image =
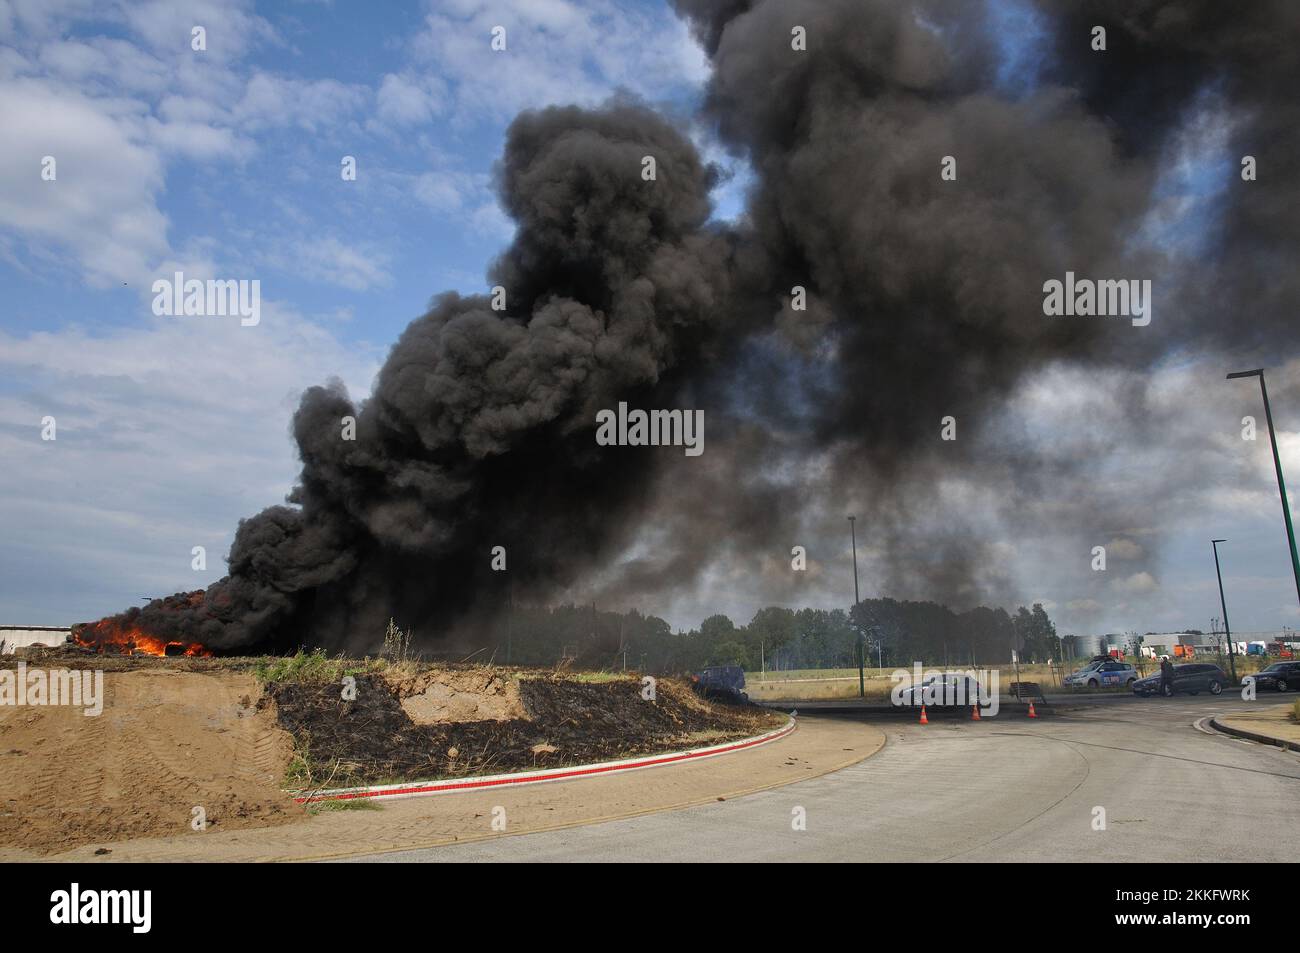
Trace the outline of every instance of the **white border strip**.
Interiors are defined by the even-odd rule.
[[[375,798],[396,799],[462,791],[533,784],[618,773],[715,756],[754,747],[774,741],[793,732],[796,727],[795,719],[790,717],[786,725],[763,734],[738,741],[685,751],[593,764],[443,781],[416,782],[325,790],[308,793],[295,792],[294,801],[298,803],[313,803],[329,800],[345,800]]]

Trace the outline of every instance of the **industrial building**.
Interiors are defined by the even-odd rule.
[[[24,625],[0,625],[0,655],[13,654],[16,649],[37,646],[54,647],[66,641],[71,637],[71,627]]]

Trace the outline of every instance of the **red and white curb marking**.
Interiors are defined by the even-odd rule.
[[[299,793],[294,799],[297,803],[368,798],[396,799],[462,791],[517,786],[588,777],[642,769],[721,755],[766,744],[792,733],[797,726],[793,717],[785,725],[766,733],[739,741],[684,751],[588,765],[574,766],[454,780],[407,783],[317,791],[310,794]]]

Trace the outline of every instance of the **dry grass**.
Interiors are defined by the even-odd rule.
[[[383,806],[368,798],[356,798],[352,799],[319,801],[307,806],[306,810],[312,815],[342,811],[378,811],[383,810]]]
[[[791,700],[800,701],[847,699],[859,697],[859,680],[855,677],[851,679],[830,679],[799,681],[786,680],[770,682],[746,681],[746,692],[753,701]],[[887,701],[894,684],[888,680],[877,679],[866,681],[866,697],[870,700]]]
[[[757,701],[787,700],[806,701],[859,698],[858,669],[853,668],[776,671],[763,673],[746,672],[746,689],[751,698]],[[1037,682],[1045,692],[1122,693],[1129,691],[1125,685],[1094,689],[1062,687],[1061,679],[1085,666],[1088,660],[1075,660],[1063,666],[1036,664],[998,667],[1000,686],[1005,687],[1014,681]],[[894,685],[891,676],[895,669],[866,668],[865,697],[868,701],[886,701]],[[1257,672],[1278,659],[1238,655],[1235,660],[1237,677]],[[1137,667],[1139,678],[1159,670],[1155,659],[1125,659]],[[965,671],[969,666],[955,664],[946,668],[940,665],[923,666],[925,671]],[[1217,656],[1203,655],[1191,660],[1197,662],[1218,662]],[[1231,672],[1226,656],[1221,664],[1225,672]]]
[[[827,669],[823,670],[797,670],[773,673],[746,673],[746,691],[754,701],[788,700],[793,701],[808,701],[865,698],[868,702],[886,703],[896,684],[892,676],[896,669],[865,669],[864,695],[859,694],[859,678],[857,669]],[[1019,666],[1018,681],[1037,682],[1047,691],[1058,689],[1062,670],[1044,665]],[[1008,686],[1018,678],[1016,668],[999,668],[999,686]],[[954,665],[946,669],[942,666],[924,666],[924,672],[945,671],[965,672],[969,667]],[[901,684],[911,684],[911,669],[905,669],[909,676]]]

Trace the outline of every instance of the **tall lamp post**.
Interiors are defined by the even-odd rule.
[[[859,666],[860,697],[865,697],[864,655],[863,638],[860,623],[854,623],[857,631],[857,651]],[[855,515],[849,515],[848,519],[850,523],[851,531],[855,593],[854,610],[860,602],[856,553]]]
[[[1235,654],[1226,607],[1223,590],[1221,572],[1217,548],[1218,542],[1227,542],[1223,539],[1214,539],[1212,543],[1215,558],[1216,574],[1218,581],[1226,640],[1228,641],[1231,676],[1234,685],[1237,680],[1235,669]]]
[[[1227,379],[1237,379],[1257,376],[1259,380],[1266,416],[1280,497],[1288,539],[1298,599],[1300,599],[1300,556],[1297,552],[1296,540],[1280,460],[1265,382],[1263,368],[1227,374]]]

